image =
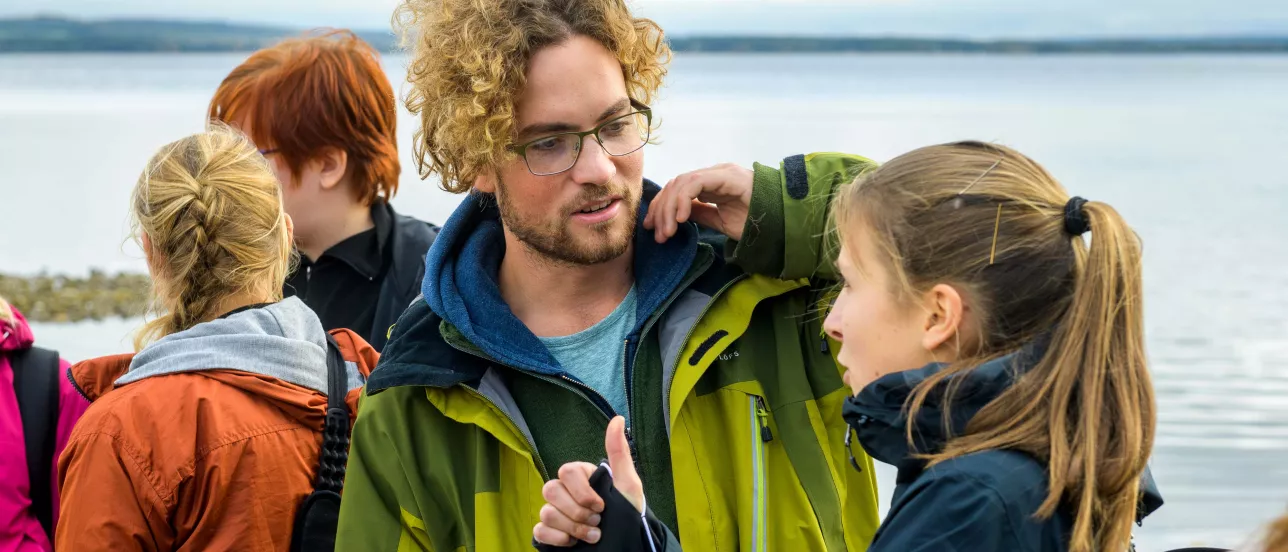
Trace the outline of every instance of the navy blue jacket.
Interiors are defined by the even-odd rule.
[[[872,383],[848,401],[843,411],[861,445],[874,458],[899,469],[891,507],[868,552],[1002,552],[1066,552],[1074,518],[1063,507],[1045,521],[1033,516],[1047,496],[1048,478],[1045,465],[1026,453],[1006,450],[990,450],[958,457],[926,469],[924,461],[913,457],[907,440],[904,404],[914,387],[943,367],[937,364],[917,370],[890,374]],[[952,434],[961,435],[972,417],[1013,383],[1014,377],[1035,364],[1043,351],[1036,345],[1021,352],[980,366],[964,375],[950,406]],[[932,393],[912,423],[918,451],[940,451],[949,435],[937,393]],[[1138,521],[1162,505],[1162,499],[1147,470],[1142,481],[1142,498]]]

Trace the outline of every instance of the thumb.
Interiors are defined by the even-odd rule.
[[[719,231],[723,231],[723,221],[718,207],[696,200],[692,200],[689,220],[699,224]]]
[[[635,469],[628,442],[625,435],[625,421],[623,417],[617,416],[610,423],[607,430],[605,440],[605,447],[614,483],[614,487],[628,499],[637,510],[643,512],[644,498],[641,479]]]

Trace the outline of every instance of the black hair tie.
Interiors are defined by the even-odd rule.
[[[1064,230],[1072,236],[1080,236],[1090,230],[1090,220],[1083,208],[1088,201],[1082,197],[1074,196],[1066,203],[1064,210]]]

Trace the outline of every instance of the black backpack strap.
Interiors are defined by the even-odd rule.
[[[342,489],[344,480],[350,439],[349,412],[345,399],[348,389],[346,363],[334,338],[327,334],[327,360],[328,376],[327,407],[317,479],[314,490],[304,501],[297,512],[290,550],[294,552],[334,552]]]
[[[345,475],[350,438],[350,415],[346,401],[348,379],[346,365],[339,347],[332,336],[328,333],[328,379],[327,410],[323,435],[323,442],[316,486],[316,490],[327,490],[339,493],[342,489]]]
[[[53,509],[51,491],[52,468],[59,408],[59,397],[60,357],[56,351],[33,347],[13,353],[10,360],[14,376],[14,384],[23,430],[30,487],[29,491],[33,513],[47,534],[53,535]]]

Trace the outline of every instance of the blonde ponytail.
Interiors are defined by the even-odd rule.
[[[866,227],[888,259],[898,298],[912,298],[942,282],[959,288],[979,322],[978,336],[959,336],[965,357],[923,381],[910,396],[908,419],[914,419],[931,392],[946,386],[945,417],[950,407],[954,376],[969,372],[982,363],[1014,352],[1040,338],[1051,336],[1044,357],[972,418],[963,434],[951,439],[942,451],[924,451],[931,465],[986,449],[1022,450],[1047,465],[1049,476],[1049,494],[1036,515],[1045,519],[1064,506],[1073,514],[1071,552],[1123,552],[1129,549],[1141,478],[1152,450],[1155,424],[1155,402],[1144,348],[1140,242],[1115,210],[1105,203],[1072,201],[1061,185],[1036,162],[1009,148],[975,141],[925,147],[903,155],[860,178],[835,200],[834,215],[841,240]],[[1088,228],[1091,233],[1090,248],[1080,234]]]
[[[270,167],[247,138],[238,131],[214,123],[206,132],[190,136],[163,147],[150,161],[136,185],[131,202],[136,236],[149,241],[151,271],[153,275],[153,309],[159,316],[147,323],[136,338],[135,349],[140,349],[152,340],[181,331],[221,314],[215,311],[224,299],[240,294],[252,294],[280,300],[280,291],[292,260],[293,250],[283,211],[279,185]]]
[[[1018,400],[1026,393],[1037,393],[1023,399],[1029,406],[1040,397],[1049,400],[1045,431],[1049,436],[1050,492],[1038,515],[1051,516],[1063,501],[1074,505],[1075,523],[1071,537],[1071,550],[1125,550],[1129,545],[1138,502],[1140,478],[1152,451],[1155,412],[1151,379],[1145,362],[1140,247],[1139,240],[1115,210],[1105,203],[1089,202],[1083,208],[1093,233],[1085,259],[1078,261],[1071,304],[1059,322],[1047,355],[1011,399]],[[987,427],[992,423],[1006,424],[1005,404],[997,404],[973,426]],[[1008,439],[999,431],[992,438]]]

